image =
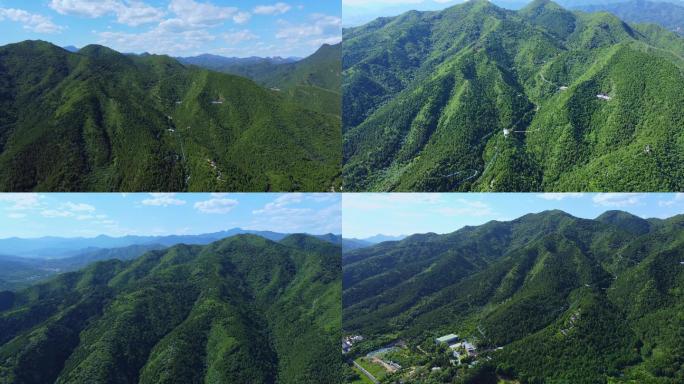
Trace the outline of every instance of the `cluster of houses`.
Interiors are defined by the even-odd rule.
[[[460,361],[461,357],[469,356],[473,356],[473,357],[477,355],[477,351],[476,346],[464,339],[460,339],[458,335],[453,334],[449,334],[435,339],[437,345],[445,344],[449,346],[448,347],[452,352],[453,356]]]
[[[363,340],[363,337],[359,335],[351,335],[343,338],[342,343],[342,349],[345,354],[349,352],[354,344]]]

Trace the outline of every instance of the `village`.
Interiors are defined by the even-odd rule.
[[[397,340],[379,348],[368,351],[366,343],[371,341],[360,335],[347,335],[342,340],[342,349],[359,378],[351,383],[408,383],[418,379],[438,378],[458,372],[463,372],[477,366],[480,360],[488,360],[492,358],[487,354],[503,348],[488,349],[480,352],[476,345],[476,339],[464,337],[451,333],[443,336],[430,338],[419,344],[413,344],[403,340]]]

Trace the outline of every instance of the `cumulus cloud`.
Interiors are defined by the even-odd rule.
[[[138,26],[144,24],[156,22],[162,19],[165,13],[164,10],[151,6],[139,0],[51,0],[49,6],[60,14],[71,15],[78,15],[91,18],[96,18],[108,15],[115,15],[119,23],[131,26]]]
[[[245,29],[246,30],[234,31],[228,32],[223,35],[223,38],[228,42],[233,44],[237,44],[242,42],[256,40],[260,38],[255,34],[250,31]]]
[[[212,214],[226,214],[231,211],[239,204],[237,200],[228,198],[223,194],[212,194],[212,198],[204,201],[197,202],[194,204],[194,208],[203,213]]]
[[[313,194],[291,193],[281,195],[260,209],[253,210],[254,220],[248,225],[251,229],[260,230],[270,230],[291,233],[295,232],[324,233],[330,232],[339,233],[341,220],[341,206],[339,197],[335,196],[329,200],[322,200],[320,196]],[[310,206],[304,207],[300,205],[306,201],[318,203],[318,206]],[[332,204],[320,207],[320,204],[332,200]]]
[[[41,196],[36,193],[0,193],[0,203],[5,203],[8,205],[4,209],[12,211],[17,211],[35,209],[41,206]]]
[[[38,14],[34,14],[24,10],[9,8],[0,8],[0,22],[6,19],[23,24],[23,28],[37,33],[41,33],[52,34],[61,32],[64,28],[52,22],[51,18]]]
[[[170,206],[178,206],[186,204],[185,200],[175,198],[176,193],[150,193],[150,198],[143,200],[142,203],[143,205],[152,206],[161,206],[165,207]]]
[[[272,15],[279,14],[283,14],[287,12],[292,8],[288,3],[279,2],[272,5],[260,5],[255,7],[253,11],[256,14]]]
[[[537,195],[537,197],[545,200],[552,201],[560,201],[571,198],[580,198],[584,196],[584,194],[582,193],[542,193]]]
[[[164,23],[172,25],[176,28],[183,28],[187,29],[202,28],[214,26],[228,20],[231,20],[239,24],[244,23],[250,19],[251,15],[247,12],[241,11],[236,7],[222,7],[207,3],[199,2],[192,0],[172,0],[169,5],[169,10],[175,14],[175,18],[167,20]]]
[[[614,208],[623,207],[637,205],[641,200],[644,196],[641,194],[627,193],[599,193],[592,198],[593,202],[597,205],[605,207],[616,207]]]
[[[306,42],[311,45],[320,45],[321,40],[330,43],[335,43],[341,40],[341,17],[319,14],[311,14],[309,23],[295,24],[282,20],[278,20],[279,29],[276,33],[276,37],[285,41],[291,44]]]

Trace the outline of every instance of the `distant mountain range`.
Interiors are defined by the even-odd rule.
[[[250,234],[274,241],[279,241],[289,236],[289,234],[266,231],[257,231],[235,228],[225,231],[201,235],[145,236],[132,236],[118,237],[100,236],[92,238],[70,238],[48,237],[29,239],[12,238],[0,240],[0,290],[16,290],[31,285],[60,273],[78,270],[98,261],[116,259],[124,261],[134,259],[151,250],[159,250],[180,244],[193,245],[205,245],[223,239],[242,234]],[[310,236],[338,246],[343,244],[342,236],[333,234]]]
[[[646,220],[622,211],[609,211],[592,220],[576,218],[559,210],[523,216],[510,222],[493,221],[480,226],[467,227],[449,234],[416,234],[397,242],[384,243],[349,252],[343,258],[343,326],[347,334],[362,334],[366,341],[357,346],[359,355],[401,339],[409,345],[402,355],[410,365],[392,377],[405,382],[429,382],[488,383],[504,377],[521,382],[561,382],[584,383],[612,382],[679,383],[684,374],[681,363],[684,351],[684,216]],[[418,348],[433,349],[435,337],[454,333],[477,344],[479,365],[451,369],[448,359],[429,360]],[[441,374],[429,368],[441,367]]]
[[[588,12],[609,12],[626,21],[632,23],[654,23],[680,34],[684,34],[684,4],[677,4],[666,2],[657,2],[642,0],[633,0],[635,1],[600,4],[589,4],[581,6],[575,6],[572,8]]]
[[[204,68],[249,78],[269,89],[275,90],[302,105],[306,105],[318,111],[340,117],[341,111],[341,44],[333,45],[326,44],[309,57],[300,60],[276,58],[255,58],[239,59],[208,55],[178,59],[183,63],[196,65]]]
[[[103,235],[90,238],[43,237],[39,238],[10,238],[0,239],[0,254],[45,259],[56,259],[71,256],[75,252],[81,253],[85,250],[92,249],[115,248],[136,245],[153,245],[169,246],[180,244],[207,244],[221,239],[240,234],[254,234],[277,242],[289,234],[266,231],[245,230],[240,228],[234,228],[229,230],[206,234],[192,235],[146,236],[132,236],[114,237]],[[329,235],[332,238],[341,238],[336,235]]]
[[[436,12],[408,12],[398,16],[379,18],[367,24],[343,30],[343,73],[344,191],[561,191],[608,190],[631,191],[676,190],[684,189],[684,152],[678,144],[684,137],[681,122],[684,118],[684,71],[684,38],[655,25],[629,24],[608,13],[572,12],[548,0],[536,0],[517,11],[503,9],[485,0],[473,0]]]
[[[244,78],[183,65],[171,57],[152,55],[124,55],[102,46],[92,45],[80,49],[75,53],[42,41],[26,41],[0,47],[0,190],[10,191],[213,191],[327,191],[340,186],[341,143],[339,114],[324,113],[316,106],[310,106]]]
[[[189,383],[210,382],[307,384],[334,383],[340,380],[343,363],[339,349],[341,314],[340,308],[341,262],[339,246],[307,235],[290,235],[276,242],[254,235],[238,235],[206,245],[177,245],[167,249],[148,252],[132,261],[110,260],[93,264],[80,271],[63,274],[51,280],[17,292],[0,292],[0,382],[13,383],[99,382],[116,383]]]
[[[187,57],[177,57],[176,59],[183,64],[194,65],[213,70],[236,74],[248,77],[250,67],[256,67],[261,65],[274,67],[278,65],[296,62],[301,60],[301,58],[293,57],[286,58],[278,57],[248,57],[244,58],[234,57],[228,57],[210,54],[202,54],[197,56]],[[235,68],[236,73],[230,72],[228,68]],[[240,70],[245,70],[241,75]]]
[[[342,248],[343,252],[345,252],[370,246],[383,242],[390,241],[399,241],[407,237],[403,235],[397,236],[390,236],[380,234],[367,238],[362,239],[352,238],[344,238],[342,241]]]

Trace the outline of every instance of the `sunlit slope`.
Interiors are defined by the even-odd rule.
[[[0,357],[0,383],[86,383],[99,382],[118,383],[233,382],[266,383],[310,383],[335,382],[342,365],[337,342],[340,336],[340,248],[312,237],[296,235],[275,243],[253,235],[239,235],[204,247],[179,245],[163,251],[153,251],[133,261],[123,262],[116,260],[97,263],[79,272],[64,274],[50,281],[13,294],[3,292],[0,304]]]
[[[226,190],[255,191],[280,190],[327,190],[339,183],[339,124],[337,119],[299,107],[275,92],[265,89],[246,79],[182,66],[174,60],[163,56],[125,56],[101,46],[87,46],[75,54],[43,42],[25,42],[0,48],[0,82],[4,83],[0,119],[0,188],[6,190],[119,190],[130,191],[169,190],[173,191]]]
[[[629,26],[610,14],[574,14],[549,1],[536,1],[518,12],[501,9],[486,1],[473,1],[438,12],[410,12],[394,18],[382,18],[360,27],[346,30],[343,46],[344,141],[345,187],[354,190],[473,190],[477,191],[586,190],[677,190],[682,188],[684,97],[678,90],[684,85],[684,43],[680,37],[657,27]]]

